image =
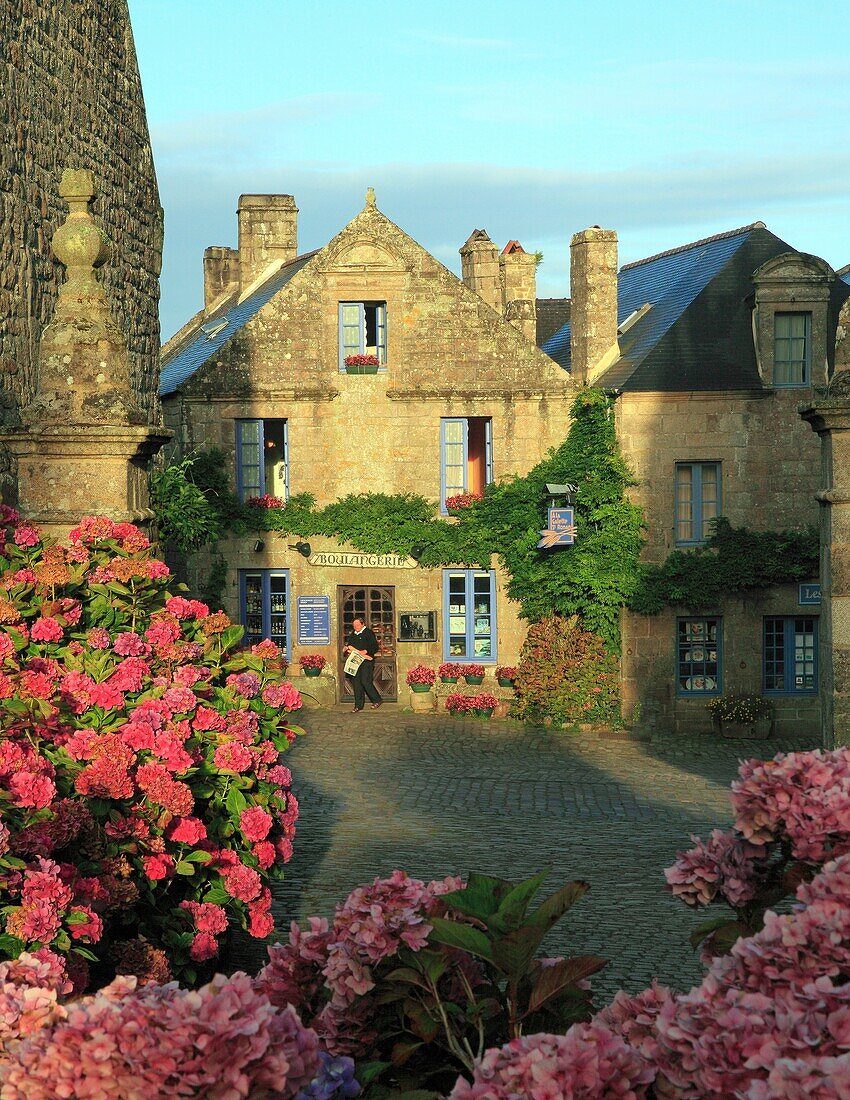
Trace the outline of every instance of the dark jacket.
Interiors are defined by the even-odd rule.
[[[372,658],[379,652],[380,648],[377,638],[373,631],[366,626],[361,633],[357,634],[352,630],[345,640],[345,645],[349,646],[359,651],[364,651]]]

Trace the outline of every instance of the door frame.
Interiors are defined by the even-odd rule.
[[[396,586],[392,584],[365,582],[363,583],[337,584],[337,628],[339,636],[338,655],[339,697],[341,702],[349,702],[353,700],[353,694],[343,670],[345,658],[342,652],[345,635],[345,628],[343,617],[346,593],[353,589],[365,589],[367,594],[367,608],[370,601],[370,590],[379,589],[386,593],[392,604],[391,621],[393,644],[392,654],[387,657],[376,656],[375,665],[390,666],[392,691],[388,693],[382,691],[378,676],[374,677],[375,686],[384,702],[398,702],[398,671],[396,609]],[[371,628],[371,622],[367,621],[366,625]],[[369,611],[365,612],[368,620]]]

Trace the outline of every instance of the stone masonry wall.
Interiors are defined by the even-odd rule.
[[[820,459],[818,440],[796,414],[797,405],[812,391],[795,388],[749,397],[745,394],[623,394],[617,403],[618,427],[623,452],[639,482],[632,497],[644,509],[648,525],[644,560],[661,563],[674,548],[675,463],[693,461],[719,461],[722,465],[721,511],[733,526],[762,530],[798,529],[817,524]],[[686,612],[674,608],[655,616],[623,615],[623,694],[627,717],[636,703],[640,705],[641,721],[664,728],[708,729],[710,725],[704,699],[676,697],[675,619]],[[712,612],[723,616],[723,692],[761,692],[762,617],[766,615],[818,615],[818,607],[799,607],[797,587],[790,586],[731,600]],[[819,727],[818,699],[814,696],[776,698],[778,725],[816,734]]]
[[[0,230],[0,423],[15,424],[17,407],[32,396],[36,382],[37,352],[41,331],[52,316],[62,273],[51,251],[52,235],[68,210],[57,194],[62,170],[66,166],[91,169],[100,193],[92,211],[112,242],[113,260],[104,270],[103,280],[111,308],[129,345],[132,381],[140,405],[154,423],[158,417],[158,279],[161,262],[163,220],[126,0],[99,0],[97,4],[71,0],[4,0],[0,7],[0,177],[3,181]]]

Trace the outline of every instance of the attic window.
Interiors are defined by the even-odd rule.
[[[646,303],[632,312],[618,327],[618,334],[622,335],[626,332],[641,318],[651,309],[651,303]]]
[[[229,325],[229,320],[227,316],[224,316],[213,321],[213,320],[201,324],[200,328],[208,340],[212,340]]]

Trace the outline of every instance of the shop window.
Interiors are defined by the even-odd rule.
[[[443,570],[444,612],[444,659],[481,663],[496,662],[496,608],[495,575],[492,571],[469,569],[465,570]]]
[[[467,493],[483,493],[485,486],[492,481],[492,426],[490,417],[457,417],[441,419],[441,511],[446,514],[445,502],[447,498]]]
[[[721,464],[717,462],[704,463],[677,463],[675,474],[675,537],[676,543],[696,545],[705,543],[711,534],[711,523],[721,512]]]
[[[816,693],[818,687],[817,664],[817,641],[818,619],[814,617],[770,617],[764,619],[764,691],[771,693],[794,694]]]
[[[354,355],[372,355],[378,358],[380,366],[384,367],[387,362],[387,317],[386,302],[341,302],[339,306],[339,368],[344,371],[346,357]]]
[[[260,569],[258,570],[239,570],[240,603],[241,621],[245,629],[243,645],[255,645],[265,639],[272,639],[289,658],[289,580],[287,571]]]
[[[688,696],[716,694],[721,690],[722,653],[721,620],[717,618],[680,618],[677,624],[677,694]]]
[[[811,349],[811,312],[776,312],[774,316],[774,356],[773,379],[774,385],[788,387],[808,385],[810,381]]]
[[[289,498],[288,428],[287,421],[283,419],[275,420],[246,419],[236,421],[237,475],[237,492],[242,501],[267,494],[285,500]]]

